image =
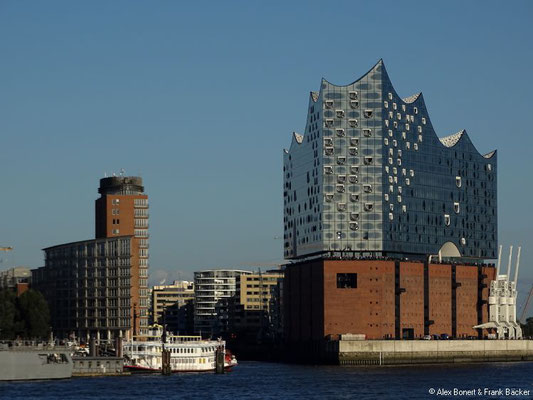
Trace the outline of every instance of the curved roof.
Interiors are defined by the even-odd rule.
[[[293,136],[297,143],[300,144],[303,142],[303,135],[301,134],[296,133],[298,132],[293,132]]]
[[[439,138],[440,142],[446,147],[452,147],[456,145],[457,143],[466,132],[464,129],[454,134]]]
[[[408,104],[415,102],[422,94],[422,92],[420,92],[418,93],[413,95],[405,98],[401,100],[405,103]]]
[[[319,97],[319,93],[317,92],[315,92],[311,91],[310,93],[311,97],[314,102],[317,102]]]
[[[383,65],[383,59],[380,59],[377,63],[364,74],[361,77],[350,83],[345,85],[337,85],[330,82],[324,78],[322,78],[322,81],[327,83],[333,86],[339,87],[343,87],[352,85],[359,81],[367,75],[372,71],[378,67]]]

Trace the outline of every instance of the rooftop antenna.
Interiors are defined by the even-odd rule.
[[[125,172],[124,168],[121,168],[120,173],[121,178],[123,175],[124,177]]]
[[[104,177],[107,177],[107,172],[104,172]]]

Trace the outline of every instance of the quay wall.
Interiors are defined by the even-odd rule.
[[[410,341],[386,340],[338,340],[325,343],[325,356],[328,361],[342,365],[386,365],[409,364],[440,363],[496,362],[507,361],[533,361],[533,340],[436,340],[420,341],[414,340]]]

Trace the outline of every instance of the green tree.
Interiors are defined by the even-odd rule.
[[[50,330],[50,314],[48,305],[42,294],[38,291],[30,289],[22,294],[18,299],[17,303],[21,319],[24,325],[24,329],[21,335],[27,338],[41,338],[45,339],[49,336]]]
[[[0,339],[14,339],[19,326],[17,319],[16,296],[14,292],[10,290],[0,290]]]

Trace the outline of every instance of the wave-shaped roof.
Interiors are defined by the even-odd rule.
[[[440,142],[446,147],[453,147],[461,138],[466,132],[464,129],[454,134],[439,138]]]
[[[404,102],[408,104],[415,102],[422,94],[422,92],[420,92],[418,93],[403,99],[402,98],[403,102]]]

